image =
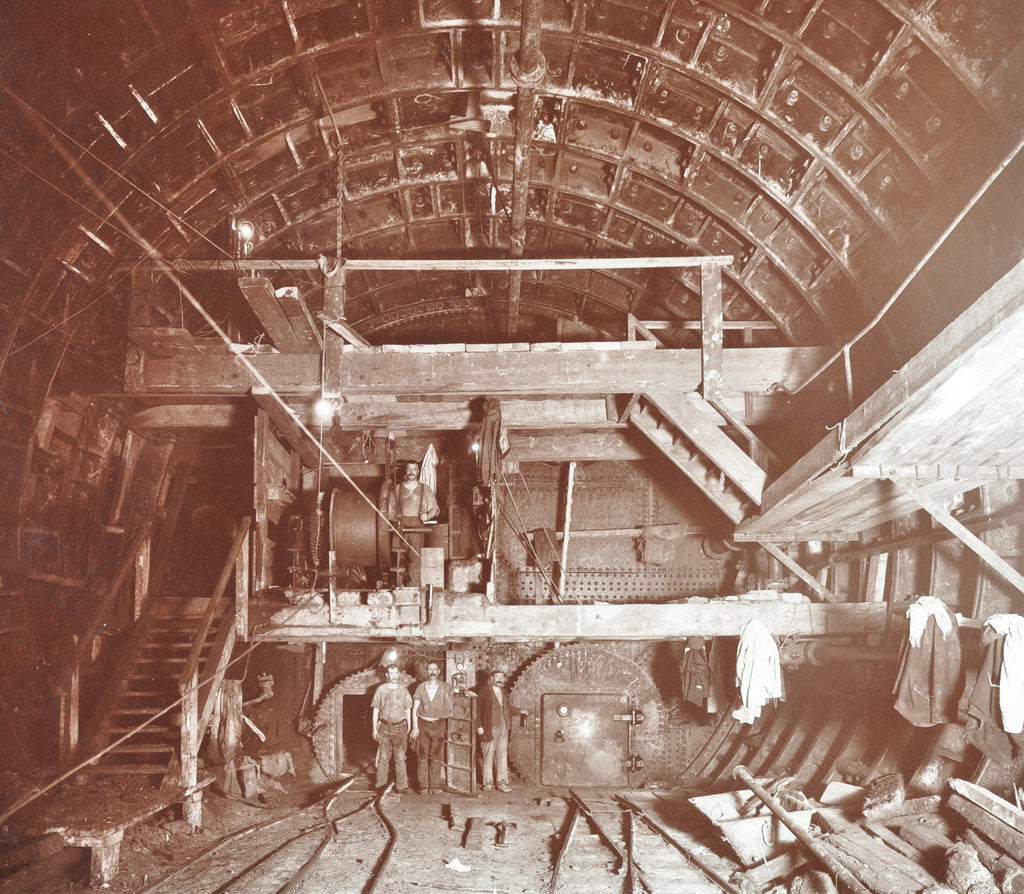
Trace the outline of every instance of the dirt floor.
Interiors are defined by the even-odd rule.
[[[384,818],[376,810],[369,778],[358,778],[346,792],[331,798],[332,786],[313,787],[288,775],[262,795],[263,806],[254,806],[210,790],[203,799],[203,827],[194,833],[181,818],[180,805],[168,808],[124,830],[118,872],[104,889],[112,891],[175,894],[182,892],[376,892],[380,894],[457,891],[531,894],[548,890],[555,860],[568,829],[572,803],[568,791],[516,785],[511,793],[418,795],[388,793],[381,801]],[[13,818],[6,832],[9,841],[40,833],[59,819],[64,825],[116,823],[126,810],[147,810],[146,795],[138,786],[65,786]],[[560,871],[557,891],[622,892],[624,868],[589,820],[577,820]],[[88,890],[88,852],[66,847],[55,856],[0,878],[0,893]],[[717,890],[653,833],[634,830],[638,864],[642,856],[654,888],[668,892]],[[650,789],[628,795],[727,874],[736,866],[697,841],[714,837],[698,827],[682,793]],[[581,794],[595,810],[595,820],[624,851],[629,836],[626,817],[608,794],[582,789]],[[382,865],[389,840],[388,821],[397,834],[389,861]]]

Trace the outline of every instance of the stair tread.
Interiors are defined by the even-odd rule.
[[[109,765],[98,765],[89,767],[85,772],[95,775],[100,774],[104,775],[119,774],[134,775],[138,774],[142,775],[165,774],[168,768],[166,764],[121,764]]]
[[[134,744],[126,743],[116,746],[109,751],[108,754],[127,753],[173,752],[176,751],[176,746],[170,743],[156,742],[151,744]]]

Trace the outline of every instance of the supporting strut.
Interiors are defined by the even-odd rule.
[[[819,859],[845,889],[856,894],[872,894],[859,880],[855,875],[823,848],[809,833],[793,820],[777,799],[766,791],[753,777],[745,767],[737,766],[733,771],[733,776],[743,781],[765,805],[794,835],[799,841]]]

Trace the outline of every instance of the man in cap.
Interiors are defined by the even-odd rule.
[[[396,664],[389,664],[386,669],[386,681],[377,687],[371,702],[372,712],[372,735],[378,746],[376,761],[376,787],[381,790],[387,785],[391,762],[394,761],[396,790],[400,794],[409,791],[406,762],[412,705],[413,700],[406,687],[399,684],[399,670]]]
[[[497,788],[503,792],[511,791],[507,759],[509,730],[511,726],[511,708],[508,695],[504,690],[506,679],[504,671],[496,669],[491,672],[489,682],[481,691],[477,702],[478,718],[477,734],[480,738],[482,751],[482,763],[481,770],[483,791],[489,791],[493,789],[496,776]]]

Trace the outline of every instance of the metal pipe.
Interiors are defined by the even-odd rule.
[[[804,640],[787,643],[780,647],[780,661],[783,665],[791,667],[806,664],[817,666],[860,661],[888,662],[895,661],[898,656],[898,648],[883,646],[868,646],[845,644],[836,644],[812,640]]]
[[[844,866],[822,847],[809,833],[793,820],[778,800],[767,792],[753,777],[745,767],[737,766],[733,771],[733,776],[741,780],[795,836],[804,846],[813,853],[846,889],[854,894],[870,894],[869,890]]]
[[[525,250],[532,138],[535,121],[535,102],[538,88],[544,77],[547,68],[540,47],[543,18],[543,0],[523,0],[519,53],[512,61],[512,76],[518,86],[516,108],[510,230],[510,254],[513,259],[522,258]],[[516,334],[522,278],[522,270],[514,269],[509,273],[507,300],[507,333],[510,337]]]

